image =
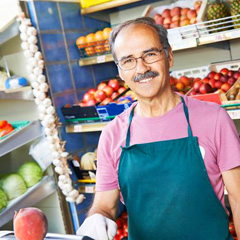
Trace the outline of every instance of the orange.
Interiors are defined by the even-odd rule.
[[[110,50],[109,41],[107,40],[105,40],[104,44],[104,48],[106,52],[109,52]]]
[[[95,41],[102,41],[104,39],[103,32],[101,31],[97,31],[95,34]]]
[[[93,56],[95,53],[94,47],[86,47],[85,50],[88,56]]]
[[[104,39],[108,39],[112,30],[112,28],[105,28],[103,31],[103,35]]]
[[[103,45],[101,44],[97,44],[94,48],[94,49],[96,52],[97,53],[103,53],[105,50]]]
[[[79,37],[76,41],[76,45],[79,47],[77,48],[83,48],[87,46],[86,41],[86,37],[84,36]]]
[[[86,36],[86,41],[88,44],[86,45],[91,46],[95,45],[94,41],[95,43],[95,34],[93,33],[91,33]]]

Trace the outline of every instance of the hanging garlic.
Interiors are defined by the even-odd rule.
[[[30,44],[29,47],[29,49],[33,54],[37,52],[38,50],[38,46],[34,45],[35,44]]]
[[[43,69],[45,64],[44,60],[39,60],[38,63],[39,68]]]
[[[37,30],[33,27],[28,27],[27,29],[27,33],[30,37],[32,35],[36,36],[37,34]]]
[[[47,92],[49,87],[48,88],[48,84],[46,83],[41,83],[39,89],[41,92]]]
[[[86,199],[84,195],[82,194],[80,194],[76,199],[76,204],[80,204],[81,203]]]
[[[55,108],[53,106],[49,106],[48,108],[47,106],[46,113],[49,114],[54,114],[55,112]]]
[[[21,24],[19,27],[20,32],[22,33],[26,33],[28,29],[28,26],[25,24]]]
[[[52,102],[50,98],[47,98],[43,100],[43,104],[47,107],[51,106]]]
[[[21,47],[24,51],[25,50],[29,49],[29,45],[28,42],[23,42],[21,43]]]
[[[43,58],[42,56],[42,53],[38,51],[34,54],[34,59],[35,57],[38,61],[39,60]]]
[[[25,33],[23,31],[20,35],[21,40],[23,41],[27,41],[28,37],[29,36]]]
[[[33,45],[37,43],[37,37],[35,36],[29,36],[27,42],[28,40],[28,43]]]
[[[56,167],[54,168],[55,172],[57,172],[59,174],[63,174],[64,173],[64,169],[61,167]]]
[[[43,75],[41,75],[37,77],[37,81],[40,83],[45,83],[46,81],[46,77]]]

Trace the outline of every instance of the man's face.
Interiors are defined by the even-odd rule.
[[[160,94],[168,87],[170,86],[169,79],[169,69],[173,64],[173,60],[171,48],[169,51],[169,55],[167,58],[165,51],[162,51],[160,60],[150,64],[145,63],[140,57],[144,54],[152,49],[162,49],[163,47],[155,30],[148,26],[141,24],[129,26],[120,31],[115,41],[114,48],[115,54],[118,61],[127,57],[131,57],[138,58],[136,67],[130,70],[123,70],[118,66],[119,75],[126,83],[136,94],[138,98],[153,98]],[[133,81],[137,76],[141,79],[146,81]],[[147,77],[152,75],[155,77]]]

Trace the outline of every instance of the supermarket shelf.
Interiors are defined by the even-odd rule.
[[[79,60],[79,65],[82,66],[97,64],[108,62],[112,62],[113,61],[113,57],[112,54],[106,54],[108,55],[103,55],[82,59]]]
[[[53,176],[44,176],[42,180],[38,183],[32,187],[28,188],[27,192],[26,192],[22,195],[19,197],[8,202],[8,207],[1,212],[0,215],[0,227],[9,222],[12,218],[13,220],[14,212],[19,210],[19,209],[32,206],[47,197],[51,194],[56,190],[56,187],[55,182]]]
[[[29,124],[22,128],[18,131],[11,133],[7,137],[0,141],[0,157],[1,157],[6,154],[35,139],[41,136],[42,134],[41,126],[39,121],[33,121],[35,122],[30,122]]]
[[[109,123],[107,122],[97,122],[95,123],[89,123],[79,124],[75,124],[67,125],[66,128],[66,132],[69,133],[74,133],[87,132],[91,132],[102,131],[102,129]]]
[[[24,87],[19,89],[8,91],[0,91],[0,99],[4,99],[17,100],[34,100],[33,93],[32,95],[32,90],[30,86],[26,87]]]
[[[108,2],[101,4],[100,4],[93,6],[90,7],[85,9],[81,9],[81,14],[84,15],[91,13],[92,13],[105,10],[108,9],[121,6],[129,4],[136,2],[143,1],[141,0],[113,0],[115,1]]]

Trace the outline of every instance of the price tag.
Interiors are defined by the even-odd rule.
[[[82,125],[80,124],[76,125],[74,125],[74,132],[82,132]]]
[[[95,191],[95,187],[93,186],[86,186],[85,189],[85,193],[94,193]]]
[[[215,36],[215,40],[219,41],[224,40],[226,40],[226,36],[223,34],[219,34]]]
[[[97,59],[97,63],[102,63],[106,61],[106,56],[104,55],[100,56],[98,56]]]
[[[233,119],[240,119],[240,110],[229,110],[228,113],[232,120]]]

